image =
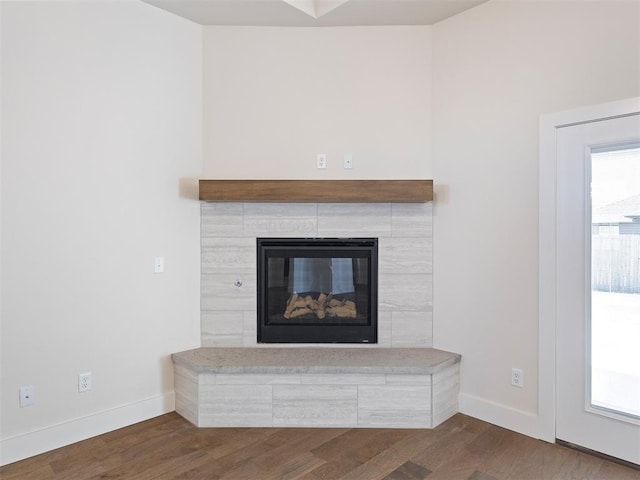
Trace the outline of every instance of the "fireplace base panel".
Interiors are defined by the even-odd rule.
[[[433,428],[458,412],[459,374],[460,355],[429,348],[391,349],[367,348],[329,348],[201,348],[173,354],[177,412],[195,425],[203,427],[318,427],[403,428]]]

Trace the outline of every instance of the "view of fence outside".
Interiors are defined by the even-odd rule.
[[[592,237],[592,290],[604,292],[629,293],[640,294],[640,235],[617,235],[607,236],[597,235]]]

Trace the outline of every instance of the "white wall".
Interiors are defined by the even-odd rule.
[[[199,202],[179,197],[179,178],[201,173],[202,57],[202,27],[137,1],[93,2],[4,2],[2,18],[2,266],[1,449],[4,463],[174,409],[170,353],[199,345]],[[18,388],[22,385],[35,385],[36,405],[18,408]],[[77,387],[78,372],[93,372],[93,390],[79,395]],[[153,275],[153,257],[166,256],[166,273]]]
[[[433,172],[437,188],[434,215],[434,346],[462,353],[460,410],[472,415],[535,436],[539,435],[538,404],[538,275],[538,121],[541,114],[635,96],[640,93],[640,2],[560,2],[492,1],[433,26],[433,52],[434,141]],[[511,366],[524,368],[524,389],[509,386]]]
[[[431,110],[431,27],[348,27],[326,28],[234,27],[204,27],[204,173],[209,178],[268,178],[291,179],[324,178],[431,178],[430,114]],[[317,153],[328,154],[327,170],[316,170]],[[342,166],[344,153],[354,154],[354,169],[345,171]]]

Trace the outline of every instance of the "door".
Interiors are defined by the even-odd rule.
[[[557,176],[556,195],[556,438],[640,465],[640,114],[635,114],[568,125],[557,129],[556,146]]]

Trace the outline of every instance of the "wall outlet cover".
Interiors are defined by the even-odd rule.
[[[85,372],[87,373],[82,373],[78,375],[78,390],[79,392],[83,392],[88,391],[92,389],[92,376],[91,372]]]
[[[35,404],[35,388],[32,384],[28,386],[24,386],[20,387],[19,392],[19,404],[21,408]]]

